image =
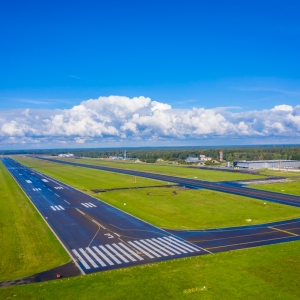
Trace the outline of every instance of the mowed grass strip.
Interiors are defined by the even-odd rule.
[[[300,269],[300,241],[242,250],[195,257],[170,261],[94,274],[85,276],[20,286],[0,288],[1,299],[62,299],[67,300],[80,299],[99,300],[97,299],[124,300],[138,299],[147,300],[175,299],[184,300],[188,299],[219,300],[250,299],[263,300],[267,299],[278,300],[300,300],[300,281],[299,277]]]
[[[299,195],[300,197],[300,179],[298,178],[288,178],[295,181],[291,182],[275,183],[270,184],[266,184],[249,186],[247,187],[251,188],[256,189],[269,191],[281,193],[286,194]]]
[[[100,199],[108,203],[159,227],[177,229],[203,229],[258,224],[300,217],[300,208],[273,203],[240,196],[207,190],[183,190],[179,188],[148,188],[140,190],[123,190],[106,192],[96,196]],[[248,223],[246,219],[251,219],[252,223]]]
[[[14,157],[15,160],[44,174],[71,185],[81,190],[86,191],[96,189],[123,188],[127,188],[145,186],[153,186],[166,185],[167,183],[161,181],[138,177],[110,172],[80,167],[71,166],[30,158],[20,158]]]
[[[42,219],[34,207],[22,191],[6,169],[0,160],[0,181],[1,185],[0,192],[0,281],[22,278],[63,264],[69,262],[70,258],[56,238]]]
[[[174,165],[168,165],[156,163],[154,164],[139,163],[129,162],[115,161],[111,161],[100,159],[59,159],[62,160],[69,161],[79,163],[119,168],[133,170],[144,171],[153,173],[169,175],[187,178],[191,178],[196,179],[210,181],[226,181],[245,180],[262,178],[266,177],[262,175],[257,175],[247,174],[236,172],[237,173],[230,172],[209,170],[205,170],[197,168],[187,168],[186,166]],[[55,159],[58,157],[50,157]]]

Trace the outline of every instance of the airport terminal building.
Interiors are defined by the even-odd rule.
[[[255,169],[266,168],[285,169],[296,169],[300,168],[300,161],[298,160],[262,160],[258,161],[235,161],[234,163],[234,167],[242,168]]]

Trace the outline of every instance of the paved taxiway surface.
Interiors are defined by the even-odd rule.
[[[201,248],[128,214],[73,188],[24,166],[11,159],[5,158],[1,160],[8,170],[25,192],[73,258],[79,265],[84,273],[88,273],[153,262],[208,253],[205,249]]]
[[[300,239],[300,219],[286,221],[260,225],[195,231],[165,230],[160,229],[77,190],[22,165],[11,159],[6,158],[1,160],[16,180],[53,230],[74,259],[85,273],[95,272],[128,266],[195,255],[201,255],[213,252],[218,252],[289,241]],[[134,172],[129,175],[142,176],[141,173],[148,175],[143,177],[157,176],[161,178],[168,177],[167,181],[174,182],[170,177],[187,182],[191,181],[187,179],[142,172]],[[84,166],[99,169],[103,167],[85,165]],[[113,171],[108,168],[102,168],[106,170]],[[177,181],[183,185],[190,185]],[[116,172],[121,169],[112,169]],[[70,163],[74,165],[83,165]]]
[[[164,181],[176,183],[184,186],[197,189],[202,188],[238,195],[249,197],[262,200],[266,200],[289,205],[294,206],[300,207],[300,196],[291,195],[272,192],[247,188],[235,182],[234,183],[226,182],[211,182],[193,179],[184,178],[172,176],[139,171],[130,170],[100,166],[91,165],[78,163],[46,158],[42,157],[34,157],[40,159],[63,164],[64,164],[107,171],[137,176]]]

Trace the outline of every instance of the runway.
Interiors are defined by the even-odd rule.
[[[143,177],[151,179],[155,179],[168,182],[176,183],[186,187],[198,189],[201,188],[222,192],[264,200],[275,202],[292,206],[300,207],[300,196],[271,192],[269,191],[257,190],[253,188],[247,188],[235,182],[232,183],[228,182],[211,182],[194,179],[183,178],[174,176],[164,175],[146,172],[130,170],[100,166],[91,165],[72,162],[62,161],[60,160],[34,156],[36,158],[53,162],[63,164],[64,164],[107,171]]]
[[[291,220],[260,225],[198,231],[163,230],[107,204],[95,198],[54,179],[28,168],[9,158],[3,158],[2,161],[10,173],[28,196],[31,201],[84,274],[137,265],[185,257],[271,244],[296,240],[300,240],[300,219]],[[144,177],[152,178],[156,175],[161,178],[175,178],[179,184],[192,181],[188,179],[142,172],[129,171],[131,175],[144,174]],[[83,165],[90,168],[102,169],[102,167]],[[223,187],[216,183],[212,186]],[[124,174],[128,170],[121,170]],[[173,180],[166,180],[170,182],[177,182]],[[47,159],[55,162],[59,161]],[[74,165],[80,164],[67,163]]]
[[[83,274],[166,260],[208,253],[205,249],[183,240],[170,233],[145,222],[84,193],[49,177],[28,168],[11,159],[3,158],[2,161],[8,170],[26,194],[73,259],[79,266]]]

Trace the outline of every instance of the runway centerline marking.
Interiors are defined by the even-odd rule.
[[[278,231],[291,235],[295,236],[299,236],[298,235],[293,233],[286,230],[284,230],[273,227],[269,226],[271,227],[268,227],[268,228]]]
[[[88,246],[89,247],[97,235],[101,228],[101,224],[99,223],[88,215],[80,210],[76,208],[77,212],[78,211],[91,221],[98,225],[98,229],[96,233],[90,242]]]

